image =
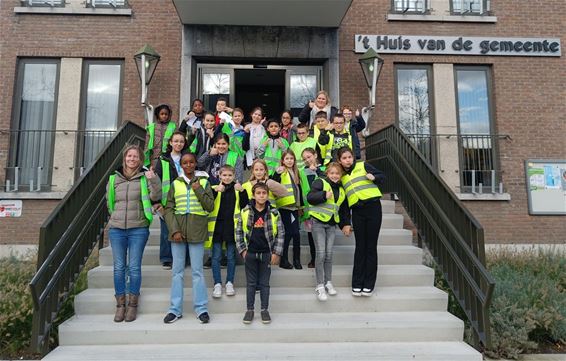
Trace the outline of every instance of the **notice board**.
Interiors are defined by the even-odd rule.
[[[566,215],[566,160],[533,160],[525,161],[526,180],[528,196],[529,215]]]

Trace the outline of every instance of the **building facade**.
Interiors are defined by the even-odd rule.
[[[0,218],[0,244],[35,244],[40,224],[123,121],[130,120],[143,124],[143,110],[140,106],[140,81],[133,59],[134,52],[148,42],[162,57],[150,86],[149,100],[154,104],[165,102],[172,105],[177,119],[184,117],[193,98],[202,98],[210,110],[220,95],[247,111],[259,104],[271,116],[276,116],[285,108],[296,114],[319,89],[328,90],[333,106],[347,105],[360,109],[368,104],[368,90],[358,59],[371,46],[385,60],[378,80],[376,109],[369,123],[370,133],[396,123],[410,138],[428,162],[484,227],[487,243],[566,243],[566,179],[560,183],[561,170],[566,173],[566,70],[562,47],[566,25],[566,2],[549,0],[544,3],[474,0],[353,0],[288,2],[163,0],[89,0],[29,1],[3,0],[0,4],[0,98],[0,163],[6,170],[0,173],[1,199],[22,204],[20,217]]]

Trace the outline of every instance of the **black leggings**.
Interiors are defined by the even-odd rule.
[[[294,262],[300,262],[300,240],[299,221],[298,210],[279,209],[281,216],[282,222],[284,226],[285,232],[284,245],[282,259],[282,264],[288,262],[288,251],[290,244],[291,238],[293,241],[293,258]]]
[[[352,288],[365,288],[373,290],[376,284],[378,259],[377,252],[377,243],[382,222],[382,208],[379,200],[362,206],[356,206],[352,208],[352,222],[354,230],[355,240],[355,247],[354,262],[352,280]]]

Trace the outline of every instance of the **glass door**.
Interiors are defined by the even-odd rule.
[[[198,66],[198,87],[197,89],[198,97],[204,101],[204,108],[214,112],[216,103],[219,98],[223,98],[227,99],[230,106],[234,106],[235,97],[234,68],[230,66],[223,66],[219,65],[209,66],[203,64]]]
[[[290,109],[295,120],[304,106],[311,100],[315,99],[318,91],[322,89],[322,66],[291,66],[286,68],[287,84],[286,88],[287,92],[286,96],[287,100],[287,109]]]

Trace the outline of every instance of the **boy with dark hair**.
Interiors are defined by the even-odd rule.
[[[233,111],[233,109],[227,106],[228,102],[226,98],[222,97],[221,97],[217,99],[215,109],[216,107],[216,112],[214,113],[215,117],[215,127],[218,127],[221,122],[220,113],[225,112],[231,114]]]
[[[286,139],[282,138],[280,135],[280,124],[278,120],[273,118],[268,120],[266,124],[267,132],[263,138],[257,150],[257,157],[265,160],[268,167],[269,174],[270,176],[274,174],[276,169],[280,164],[280,160],[283,153],[285,151],[289,148],[289,144]]]
[[[284,229],[278,211],[271,206],[268,200],[269,189],[265,183],[257,183],[252,187],[253,198],[248,205],[241,212],[241,217],[237,220],[236,235],[236,247],[244,259],[247,284],[247,309],[243,321],[246,325],[251,323],[254,317],[255,290],[259,287],[261,304],[261,318],[263,323],[270,323],[271,319],[268,309],[270,288],[269,283],[271,272],[271,265],[278,264],[283,251],[284,235]]]
[[[354,150],[352,136],[349,131],[345,127],[345,118],[342,114],[338,113],[334,115],[334,116],[327,132],[321,132],[321,133],[318,139],[318,144],[326,150],[325,154],[320,154],[324,157],[323,161],[323,165],[328,165],[331,161],[336,160],[336,154],[339,148],[347,147]]]

